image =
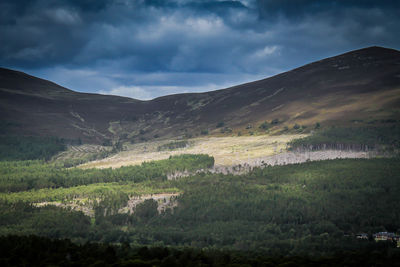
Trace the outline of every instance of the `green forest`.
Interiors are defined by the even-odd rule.
[[[0,135],[0,161],[17,160],[30,160],[37,159],[48,160],[57,153],[66,149],[64,142],[64,140],[54,137],[21,136],[14,136]]]
[[[400,124],[392,123],[388,125],[379,126],[348,127],[331,127],[318,130],[310,136],[303,138],[294,140],[289,144],[292,150],[299,149],[313,150],[330,149],[360,150],[365,151],[372,150],[393,152],[398,153],[400,148]]]
[[[93,169],[65,168],[54,163],[47,163],[39,160],[29,161],[8,161],[0,162],[0,192],[11,192],[24,191],[32,189],[67,187],[97,183],[130,181],[135,183],[144,181],[155,180],[163,181],[167,179],[167,174],[179,171],[192,171],[200,169],[209,168],[214,165],[214,159],[206,155],[177,155],[165,160],[145,162],[140,165],[122,167],[115,169]]]
[[[72,172],[71,176],[80,181],[77,186],[72,183],[65,187],[58,187],[44,179],[41,188],[2,194],[0,234],[4,235],[11,234],[28,235],[33,234],[55,238],[70,238],[78,242],[92,241],[110,243],[127,243],[137,246],[144,245],[204,247],[246,251],[263,251],[271,255],[307,255],[311,250],[314,255],[324,256],[336,251],[359,248],[369,245],[369,241],[361,242],[354,237],[359,233],[371,234],[381,231],[400,232],[400,216],[398,209],[400,186],[400,159],[374,159],[334,160],[256,169],[250,173],[242,176],[208,174],[204,173],[176,180],[158,179],[121,179],[129,168],[102,170],[115,179],[104,184],[90,183],[90,170],[58,170],[64,172]],[[130,214],[104,211],[110,206],[115,211],[122,207],[132,195],[155,194],[162,192],[178,192],[177,206],[158,214],[156,200],[147,200],[137,206],[137,212]],[[54,206],[37,207],[31,202],[46,201],[64,201],[76,197],[90,197],[99,202],[94,205],[94,217],[85,216],[82,212],[70,210]],[[174,169],[172,163],[176,161],[175,169],[190,169],[204,165],[194,164],[196,158],[207,165],[213,162],[206,156],[187,155],[163,161],[143,164],[139,168],[151,175],[154,165],[170,162],[169,170]],[[19,163],[39,171],[41,166],[49,172],[47,163],[31,162]],[[10,174],[14,173],[10,167]]]
[[[189,264],[193,266],[268,266],[282,264],[291,266],[329,264],[355,264],[355,259],[369,263],[390,261],[400,257],[396,242],[389,241],[375,242],[373,234],[379,232],[389,232],[400,233],[400,158],[340,159],[261,168],[256,168],[247,174],[237,175],[214,174],[203,170],[214,167],[214,158],[207,155],[178,155],[164,160],[145,162],[140,165],[105,169],[66,168],[61,162],[47,161],[39,156],[32,160],[4,160],[0,162],[0,237],[6,249],[1,249],[0,261],[3,266],[33,262],[38,265],[69,263],[94,264],[100,262],[105,265],[117,262],[122,266],[185,266]],[[34,252],[37,242],[45,246],[57,245],[55,253],[58,257],[48,255],[50,249],[41,254],[50,261],[45,264],[33,254],[19,256],[24,248]],[[184,172],[189,176],[168,180],[169,175],[177,172]],[[369,239],[362,240],[355,238],[359,233],[365,233]],[[131,213],[129,204],[135,208]],[[110,256],[103,258],[103,252]],[[78,250],[85,251],[76,255]]]
[[[376,266],[400,266],[400,252],[389,244],[373,244],[361,250],[342,252],[329,256],[316,257],[294,256],[277,257],[258,252],[246,252],[226,250],[167,247],[154,246],[150,247],[146,246],[140,247],[130,246],[127,242],[117,245],[94,243],[87,243],[80,245],[64,239],[58,240],[35,236],[9,236],[0,238],[0,266],[131,266],[147,267],[158,266],[166,267],[171,266],[214,266],[247,267],[284,266]]]

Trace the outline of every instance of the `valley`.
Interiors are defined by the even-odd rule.
[[[374,234],[384,232],[397,236],[400,231],[398,206],[400,187],[400,108],[400,82],[398,78],[400,55],[398,51],[379,47],[370,47],[312,63],[276,76],[226,89],[197,94],[177,94],[146,101],[111,96],[79,93],[17,71],[0,69],[0,112],[2,116],[0,138],[0,238],[35,235],[55,240],[70,239],[73,244],[100,244],[130,251],[172,250],[178,254],[189,249],[203,253],[228,253],[229,257],[257,253],[262,257],[306,257],[321,259],[352,251],[384,251],[385,255],[398,255],[397,244],[373,239]]]
[[[33,267],[320,267],[400,267],[400,0],[354,0],[350,1],[284,0],[0,0],[0,267],[28,266]]]

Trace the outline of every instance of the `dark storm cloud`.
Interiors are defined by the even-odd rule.
[[[35,75],[50,79],[76,90],[121,94],[142,98],[149,98],[164,94],[188,91],[201,91],[219,88],[271,75],[321,58],[350,50],[372,45],[378,45],[399,48],[400,40],[398,33],[400,7],[397,1],[374,1],[275,0],[210,1],[192,0],[74,0],[69,1],[51,0],[2,0],[0,4],[0,66],[25,70]]]
[[[278,16],[299,17],[313,13],[338,11],[353,8],[371,9],[372,8],[385,9],[385,11],[394,11],[399,8],[400,4],[398,0],[379,0],[381,1],[373,0],[334,0],[336,1],[328,0],[256,0],[259,8],[259,12],[262,18],[266,19],[270,18],[274,18]]]
[[[25,67],[52,66],[58,64],[86,64],[110,59],[114,60],[130,58],[130,66],[144,71],[168,69],[174,57],[180,51],[179,39],[195,38],[183,27],[193,15],[193,25],[187,25],[189,30],[194,31],[196,19],[205,16],[203,20],[208,20],[207,16],[217,12],[220,16],[231,8],[243,7],[237,3],[225,2],[217,3],[209,2],[189,3],[168,1],[39,1],[23,1],[17,5],[15,1],[6,1],[1,4],[2,15],[1,36],[6,41],[0,49],[2,63]],[[187,15],[182,14],[171,8],[177,8]],[[200,69],[205,68],[199,63]],[[198,43],[202,40],[192,40]],[[212,52],[204,48],[208,52]]]

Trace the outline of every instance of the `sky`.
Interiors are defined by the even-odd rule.
[[[0,0],[0,66],[23,71],[29,74],[53,81],[74,91],[119,95],[145,100],[176,93],[199,92],[220,89],[272,76],[323,58],[374,45],[400,49],[400,0],[252,0],[228,1],[194,0]]]

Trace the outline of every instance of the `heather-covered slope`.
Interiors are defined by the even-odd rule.
[[[86,142],[99,143],[120,140],[144,141],[157,138],[187,135],[195,136],[201,133],[220,133],[221,128],[215,128],[219,124],[234,131],[246,131],[245,127],[256,127],[263,122],[276,120],[271,131],[278,131],[296,124],[310,126],[318,122],[325,125],[347,125],[355,123],[367,124],[398,120],[400,109],[400,51],[378,47],[369,47],[319,61],[270,78],[225,89],[205,93],[172,95],[158,98],[148,101],[141,101],[128,98],[74,92],[48,81],[36,78],[20,72],[0,68],[0,110],[2,134],[48,135],[71,139],[81,139]]]

